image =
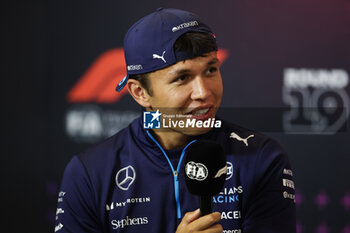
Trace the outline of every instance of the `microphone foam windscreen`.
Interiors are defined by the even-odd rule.
[[[206,196],[213,196],[218,194],[222,190],[226,177],[227,170],[226,159],[223,149],[220,144],[213,141],[204,140],[200,140],[193,143],[189,146],[187,150],[184,169],[185,169],[185,177],[186,185],[190,193],[195,195]]]

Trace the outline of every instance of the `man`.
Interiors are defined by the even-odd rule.
[[[221,101],[223,89],[215,37],[210,28],[192,13],[175,9],[161,9],[141,19],[131,27],[125,37],[124,46],[128,74],[119,84],[116,90],[120,91],[125,86],[138,104],[145,108],[146,113],[115,135],[80,155],[73,158],[66,168],[59,195],[55,232],[143,232],[158,233],[215,232],[253,232],[284,233],[295,232],[295,212],[293,175],[286,155],[277,143],[267,137],[214,118]],[[214,213],[200,217],[198,198],[190,194],[185,187],[183,159],[186,155],[186,150],[195,139],[200,140],[204,139],[215,141],[221,144],[226,154],[228,169],[227,178],[222,192],[213,198]],[[182,127],[174,125],[160,129],[147,129],[147,112],[153,112],[149,123],[156,122],[160,116],[169,116],[170,121],[190,119],[201,123],[216,120],[215,126],[203,127],[199,124],[194,127]]]

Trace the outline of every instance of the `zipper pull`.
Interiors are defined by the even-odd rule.
[[[175,178],[176,176],[176,180],[178,180],[178,173],[175,169],[174,174]]]

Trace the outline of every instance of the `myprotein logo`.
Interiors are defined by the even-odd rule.
[[[151,202],[151,198],[149,197],[138,197],[136,198],[127,198],[126,200],[122,201],[116,201],[109,203],[111,204],[106,204],[106,211],[110,211],[116,209],[114,208],[124,207],[131,204],[138,204],[149,203]]]

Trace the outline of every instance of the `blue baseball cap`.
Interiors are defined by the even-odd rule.
[[[124,51],[127,70],[127,74],[119,83],[116,89],[118,92],[121,91],[128,81],[130,74],[139,74],[151,72],[170,66],[182,60],[193,58],[190,54],[182,52],[175,52],[173,48],[175,41],[182,35],[187,32],[202,32],[210,34],[213,36],[213,40],[215,40],[215,36],[210,28],[205,24],[201,20],[196,14],[178,9],[170,9],[158,8],[156,11],[142,18],[131,27],[126,34],[124,40]]]

